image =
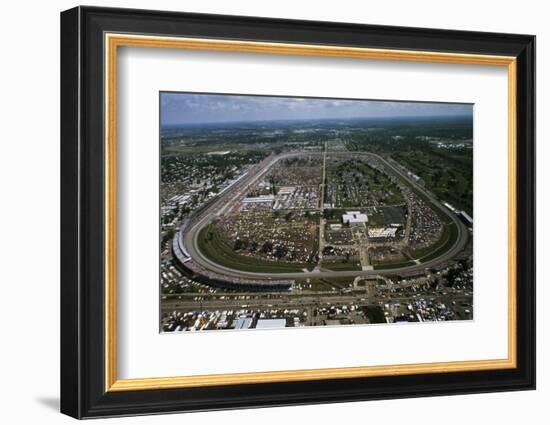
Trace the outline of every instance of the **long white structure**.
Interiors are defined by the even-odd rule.
[[[273,329],[282,328],[286,327],[286,319],[282,318],[278,318],[276,319],[259,319],[257,322],[256,329]]]
[[[358,211],[348,211],[342,216],[342,220],[344,224],[349,224],[349,226],[353,226],[364,225],[368,222],[368,218],[367,214],[361,213]]]
[[[244,198],[241,203],[269,203],[273,202],[275,196],[271,195],[263,195],[258,197],[252,197]]]

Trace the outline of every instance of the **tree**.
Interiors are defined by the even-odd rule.
[[[287,252],[287,248],[281,245],[278,245],[275,250],[275,254],[274,252],[275,257],[280,258],[286,257],[285,256]]]
[[[237,239],[234,244],[233,250],[236,251],[243,249],[245,249],[247,246],[247,242],[239,239]]]
[[[273,247],[273,245],[270,241],[266,241],[263,245],[261,249],[262,252],[266,254],[272,251]]]
[[[174,229],[171,229],[167,231],[163,237],[161,244],[162,247],[165,247],[168,242],[173,238],[176,232]]]

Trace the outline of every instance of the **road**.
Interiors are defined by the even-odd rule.
[[[328,142],[325,142],[324,146],[323,159],[322,174],[321,183],[319,187],[320,192],[319,213],[320,218],[319,221],[318,251],[318,261],[317,266],[319,267],[322,261],[325,244],[324,231],[326,221],[323,215],[324,211],[324,205],[325,199],[324,199],[326,179],[326,166],[327,146]]]
[[[382,297],[366,297],[363,295],[330,295],[318,296],[302,294],[300,297],[282,297],[275,299],[262,298],[245,300],[231,300],[209,299],[200,301],[203,310],[211,311],[220,310],[238,310],[243,308],[250,309],[288,309],[310,307],[317,307],[335,305],[375,305],[381,303],[408,303],[416,300],[410,296],[401,296],[397,295]],[[162,312],[169,312],[174,310],[183,311],[196,311],[199,301],[191,300],[164,300],[162,304]],[[423,295],[419,297],[425,300],[442,299],[449,298],[449,295],[444,295],[440,293],[434,293],[429,295]],[[467,302],[471,302],[472,297],[461,294],[455,294],[451,299],[458,303]]]
[[[198,236],[201,229],[208,224],[228,206],[241,197],[247,188],[258,180],[261,176],[265,175],[274,164],[284,158],[312,153],[289,153],[280,155],[276,157],[269,157],[261,167],[254,167],[244,181],[225,193],[220,199],[215,201],[205,211],[201,211],[200,217],[193,218],[193,222],[185,232],[183,242],[192,259],[206,269],[220,274],[234,277],[263,280],[279,279],[316,278],[327,278],[384,275],[424,270],[452,258],[462,251],[468,241],[468,230],[455,214],[444,206],[431,194],[410,179],[405,174],[379,155],[363,152],[351,152],[354,155],[371,155],[378,159],[393,172],[404,180],[410,186],[429,199],[435,207],[451,218],[458,230],[458,236],[452,247],[440,256],[430,260],[409,266],[398,268],[355,271],[338,271],[320,270],[278,273],[269,273],[253,272],[233,269],[216,263],[205,256],[198,249]],[[331,155],[350,154],[349,152],[330,152]]]

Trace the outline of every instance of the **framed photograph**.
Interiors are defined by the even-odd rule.
[[[535,385],[535,63],[535,36],[119,9],[79,7],[61,13],[61,191],[62,195],[61,362],[61,412],[80,418],[533,389]]]

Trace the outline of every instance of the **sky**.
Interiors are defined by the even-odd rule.
[[[259,121],[300,119],[356,118],[452,116],[470,116],[472,112],[472,104],[462,104],[413,102],[325,99],[282,97],[205,94],[161,92],[161,126],[209,123]]]

